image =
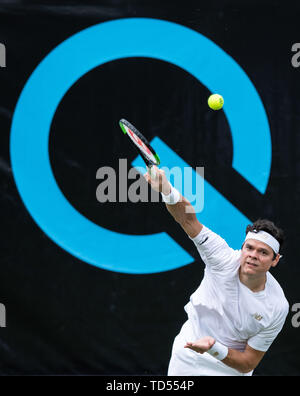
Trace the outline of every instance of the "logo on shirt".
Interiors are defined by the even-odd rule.
[[[264,316],[259,315],[261,314],[256,313],[252,315],[256,320],[261,321],[263,317]]]

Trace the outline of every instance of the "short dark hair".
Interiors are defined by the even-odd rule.
[[[265,219],[257,219],[252,225],[248,225],[246,229],[246,234],[249,232],[255,232],[264,231],[269,233],[270,234],[279,242],[280,246],[280,252],[281,250],[285,240],[285,236],[283,230],[277,227],[272,221]],[[274,252],[274,257],[275,259],[276,255]]]

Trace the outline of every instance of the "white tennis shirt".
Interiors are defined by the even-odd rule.
[[[240,282],[239,273],[241,251],[231,249],[221,237],[204,226],[200,233],[192,239],[205,265],[204,277],[198,289],[191,295],[189,303],[185,307],[188,317],[188,321],[183,327],[181,336],[182,342],[174,342],[178,353],[184,341],[194,341],[205,336],[211,336],[229,348],[243,351],[248,343],[253,349],[266,352],[282,328],[289,310],[289,306],[281,287],[272,275],[268,272],[264,291],[254,292]],[[198,357],[197,364],[205,366],[205,357],[211,364],[213,358],[206,353]],[[232,370],[232,375],[237,374],[237,371],[226,366],[228,370]],[[222,367],[215,365],[217,371]],[[186,339],[191,337],[195,339]]]

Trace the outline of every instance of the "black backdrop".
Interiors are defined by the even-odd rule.
[[[6,68],[0,68],[0,119],[1,231],[0,302],[6,306],[6,328],[0,328],[0,374],[166,374],[173,339],[185,319],[184,306],[202,278],[203,265],[193,245],[169,216],[163,205],[140,203],[98,203],[94,195],[99,182],[95,178],[96,169],[105,165],[117,168],[118,158],[134,158],[135,154],[122,146],[116,121],[124,114],[143,130],[147,130],[150,139],[158,135],[193,167],[201,157],[207,180],[253,221],[259,217],[267,217],[279,224],[286,232],[287,240],[282,261],[272,272],[283,287],[291,307],[300,300],[298,282],[300,274],[297,255],[299,218],[300,166],[299,158],[300,68],[293,68],[291,46],[300,39],[297,16],[300,9],[286,7],[278,2],[234,1],[213,2],[147,1],[116,1],[13,2],[0,2],[0,42],[6,45]],[[268,116],[272,141],[272,164],[270,180],[265,195],[260,194],[231,168],[232,144],[229,126],[223,112],[211,112],[207,106],[208,90],[182,69],[155,59],[133,58],[110,62],[84,75],[65,95],[56,112],[51,127],[49,150],[52,169],[60,189],[75,208],[90,220],[110,230],[135,235],[165,231],[195,259],[194,263],[175,270],[145,275],[135,275],[109,271],[89,265],[72,256],[50,240],[35,223],[23,204],[15,184],[10,162],[9,143],[11,121],[18,98],[28,78],[43,58],[61,42],[83,29],[98,23],[125,17],[151,17],[178,23],[201,33],[225,50],[247,73],[260,95]],[[297,375],[300,371],[299,329],[291,323],[294,314],[291,310],[284,328],[256,370],[256,375]],[[108,138],[99,140],[97,133],[100,119],[104,129],[113,131]],[[183,138],[188,130],[189,136],[200,130],[192,141]]]

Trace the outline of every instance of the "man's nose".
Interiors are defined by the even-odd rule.
[[[254,250],[250,252],[249,255],[251,258],[256,259],[258,258],[258,253]]]

